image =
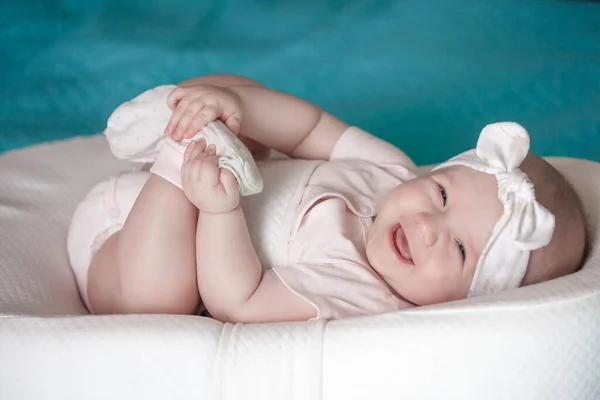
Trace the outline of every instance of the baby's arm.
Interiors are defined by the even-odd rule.
[[[240,132],[244,135],[290,156],[295,158],[328,160],[335,145],[344,131],[348,128],[347,124],[312,103],[294,96],[263,87],[235,86],[230,89],[240,97],[243,118]]]
[[[169,96],[168,103],[174,112],[165,132],[178,141],[184,137],[189,138],[213,120],[219,118],[233,131],[271,148],[295,158],[314,159],[329,159],[333,148],[344,131],[348,128],[347,124],[309,102],[296,97],[260,86],[244,85],[221,87],[202,85],[176,88]]]
[[[242,209],[239,205],[238,186],[232,174],[227,170],[218,168],[214,147],[205,148],[206,142],[202,141],[190,144],[185,154],[182,170],[182,183],[186,196],[200,210],[196,233],[196,258],[198,287],[207,310],[216,318],[222,321],[237,322],[265,322],[306,320],[316,316],[316,310],[312,305],[289,290],[272,270],[264,271],[252,244]]]
[[[251,241],[242,209],[238,206],[231,211],[217,214],[201,212],[198,221],[196,236],[197,244],[197,267],[198,285],[204,304],[213,317],[222,321],[238,323],[296,321],[305,321],[316,316],[316,309],[306,301],[288,289],[272,270],[263,270]]]

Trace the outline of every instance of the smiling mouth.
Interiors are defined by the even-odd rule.
[[[391,229],[390,242],[391,240],[391,246],[396,256],[402,263],[410,265],[414,265],[414,263],[409,245],[408,240],[402,227],[399,223]]]

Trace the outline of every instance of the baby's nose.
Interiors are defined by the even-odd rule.
[[[438,227],[435,219],[436,217],[430,213],[424,212],[415,214],[414,218],[416,223],[419,228],[421,236],[426,246],[433,246],[437,242],[438,236]]]

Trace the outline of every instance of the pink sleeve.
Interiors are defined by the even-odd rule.
[[[391,165],[400,165],[411,170],[416,171],[416,166],[412,160],[401,150],[395,146],[357,127],[350,127],[340,137],[333,150],[330,159],[358,159],[382,166]]]

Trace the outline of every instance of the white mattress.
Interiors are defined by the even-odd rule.
[[[113,159],[102,136],[40,145],[0,156],[0,369],[0,399],[282,399],[479,399],[599,399],[600,391],[600,243],[594,234],[592,254],[581,272],[555,281],[492,296],[382,315],[342,321],[245,325],[230,325],[195,316],[89,316],[81,303],[65,252],[65,238],[70,216],[79,199],[97,182],[119,171],[133,169],[132,165]],[[597,231],[600,217],[600,163],[571,159],[550,159],[573,182],[585,201],[591,233]]]

